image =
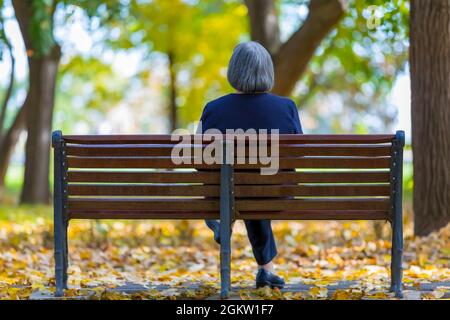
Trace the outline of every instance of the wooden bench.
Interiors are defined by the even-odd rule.
[[[228,297],[230,286],[230,242],[232,221],[242,219],[301,220],[387,220],[392,226],[391,290],[400,298],[402,294],[402,178],[404,134],[401,130],[394,135],[281,135],[279,141],[280,171],[275,175],[261,175],[258,169],[264,166],[259,164],[227,164],[217,165],[195,164],[174,164],[170,156],[176,142],[171,141],[171,135],[63,136],[59,130],[53,133],[54,163],[54,211],[56,296],[63,296],[63,289],[67,287],[67,269],[68,265],[67,230],[69,221],[73,219],[220,219],[222,244],[220,249],[221,269],[221,298]],[[225,139],[220,142],[223,153],[232,157],[232,141]],[[200,145],[192,143],[191,148],[204,148],[202,141]]]

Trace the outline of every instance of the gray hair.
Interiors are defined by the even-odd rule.
[[[227,74],[228,80],[232,87],[237,90],[244,93],[266,92],[271,90],[274,85],[274,69],[271,57],[267,50],[257,42],[250,41],[237,45],[233,52],[232,56],[230,60]]]

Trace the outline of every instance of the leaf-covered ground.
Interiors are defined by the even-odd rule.
[[[70,265],[69,270],[69,290],[66,290],[66,298],[87,299],[173,299],[186,298],[195,299],[216,298],[219,286],[219,249],[202,221],[179,222],[167,221],[71,221],[69,232]],[[255,266],[243,224],[239,221],[234,228],[232,247],[232,284],[235,289],[234,295],[242,299],[388,299],[394,297],[388,292],[389,282],[390,244],[388,223],[383,226],[381,239],[375,236],[373,224],[368,222],[274,222],[274,230],[278,242],[279,254],[276,260],[276,271],[285,278],[290,285],[300,284],[305,286],[305,290],[286,290],[254,289]],[[40,294],[49,295],[54,291],[54,274],[51,208],[22,208],[0,207],[0,299],[30,299]],[[420,299],[434,299],[447,298],[450,293],[450,225],[440,231],[425,238],[412,238],[411,227],[407,222],[405,233],[404,282],[407,287],[405,297]],[[115,289],[131,283],[141,289],[124,292]],[[347,287],[330,291],[331,287],[342,282],[347,283]],[[432,290],[421,291],[422,286],[431,284]]]

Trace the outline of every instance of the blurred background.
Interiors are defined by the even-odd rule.
[[[254,39],[266,46],[273,56],[276,70],[296,69],[294,78],[279,80],[274,92],[292,97],[298,105],[305,133],[382,133],[406,130],[408,145],[410,141],[410,85],[407,61],[409,5],[408,1],[345,1],[346,6],[336,5],[340,1],[248,0],[205,1],[193,0],[127,0],[89,1],[77,0],[41,1],[21,1],[1,0],[0,47],[2,51],[0,64],[1,132],[4,142],[1,147],[0,180],[3,201],[45,204],[50,199],[46,180],[49,140],[41,137],[58,128],[66,134],[88,134],[167,133],[176,128],[193,129],[206,102],[233,91],[226,81],[226,68],[233,48],[239,42]],[[406,191],[408,199],[412,186],[411,154],[407,150],[405,167]],[[28,102],[30,111],[28,117],[23,112]],[[27,148],[27,133],[38,138],[29,139]]]
[[[305,134],[347,133],[392,133],[399,129],[406,132],[404,175],[405,252],[404,258],[405,282],[417,287],[423,282],[449,281],[450,225],[438,232],[450,219],[449,167],[448,76],[450,38],[438,29],[448,25],[448,1],[365,0],[0,0],[0,299],[25,299],[54,283],[53,256],[51,131],[60,129],[65,134],[100,134],[169,133],[178,127],[194,131],[205,103],[233,91],[226,79],[227,65],[235,44],[253,39],[265,46],[273,57],[276,80],[274,93],[291,97],[297,104]],[[185,281],[200,281],[213,286],[217,284],[217,248],[203,222],[117,221],[73,221],[69,229],[71,264],[69,268],[71,295],[80,296],[79,288],[98,287],[97,298],[107,298],[104,288],[125,281],[144,284],[150,281],[175,285]],[[375,288],[387,291],[390,260],[390,225],[383,222],[289,222],[273,223],[280,250],[278,271],[290,281],[299,281],[320,286],[340,280],[358,280],[359,293],[355,295],[353,288],[340,298],[360,298]],[[252,288],[254,262],[242,223],[238,222],[233,233],[233,282]],[[414,141],[416,182],[413,218],[413,172],[412,141]],[[208,288],[194,295],[201,298],[212,294]],[[161,298],[159,292],[135,298]],[[440,291],[424,298],[444,297]],[[413,129],[410,114],[416,115]],[[318,288],[309,295],[317,297]]]

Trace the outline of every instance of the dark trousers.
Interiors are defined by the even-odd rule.
[[[244,220],[247,231],[247,234],[252,247],[253,254],[258,265],[262,266],[272,261],[277,254],[277,249],[272,229],[270,220]],[[215,172],[212,170],[197,170],[200,172]],[[205,197],[205,199],[214,199],[216,198],[210,197]]]
[[[247,234],[252,247],[253,253],[256,261],[258,265],[264,265],[272,261],[277,254],[277,250],[275,241],[272,229],[270,220],[245,220],[245,225],[247,230]]]

